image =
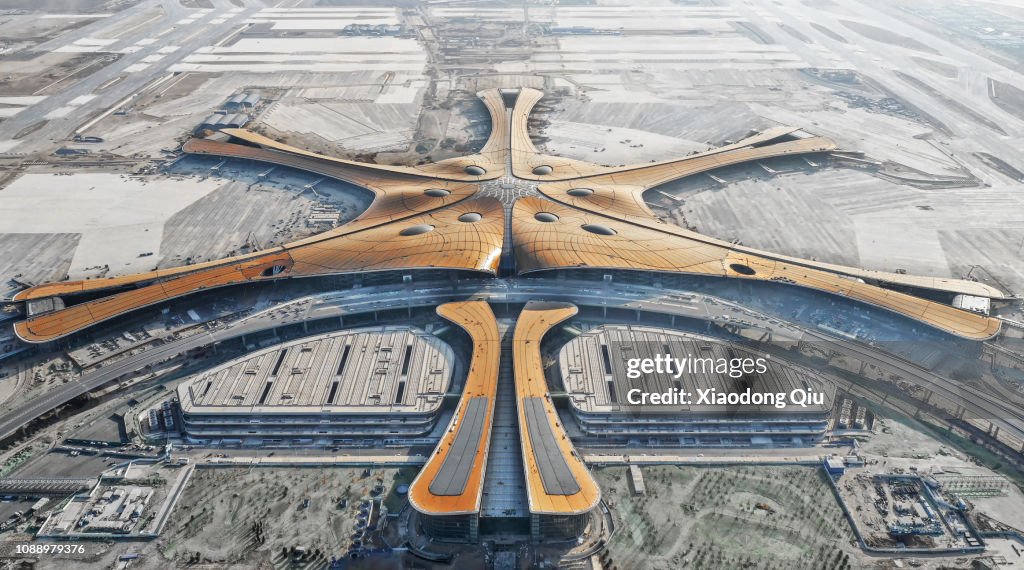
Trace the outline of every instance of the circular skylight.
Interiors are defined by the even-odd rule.
[[[432,225],[424,224],[419,224],[417,225],[410,226],[400,231],[400,235],[405,236],[412,236],[424,234],[434,230],[436,228]]]
[[[617,232],[611,228],[603,225],[595,224],[585,224],[580,227],[589,232],[600,235],[608,236],[615,235]]]

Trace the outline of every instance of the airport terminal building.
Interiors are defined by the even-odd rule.
[[[736,378],[712,371],[688,370],[681,374],[635,374],[630,379],[629,364],[632,359],[652,359],[661,354],[726,362],[736,359],[756,359],[765,355],[737,345],[675,330],[633,325],[604,325],[586,332],[564,345],[558,353],[559,369],[572,413],[584,433],[598,443],[646,445],[721,447],[798,447],[820,443],[828,432],[834,398],[834,385],[810,371],[770,358],[765,359],[764,373],[743,374]],[[694,392],[713,390],[717,393],[742,393],[749,389],[753,393],[790,394],[795,390],[817,394],[821,402],[801,407],[788,403],[784,410],[771,405],[709,405],[694,398],[692,403],[635,405],[629,402],[641,393]]]
[[[330,333],[280,344],[235,359],[200,374],[181,384],[177,390],[184,435],[190,442],[218,445],[359,445],[368,440],[376,444],[390,440],[406,440],[423,436],[432,430],[453,374],[454,356],[448,344],[423,331],[407,327],[378,327]]]
[[[539,340],[554,326],[575,314],[577,307],[564,303],[530,302],[525,306],[511,334],[502,334],[489,306],[483,301],[452,302],[438,307],[438,313],[462,327],[473,338],[474,352],[464,393],[446,433],[409,489],[409,501],[417,515],[416,525],[433,541],[477,543],[481,536],[529,535],[534,542],[576,541],[591,528],[602,495],[596,480],[566,434],[555,409],[544,376]]]

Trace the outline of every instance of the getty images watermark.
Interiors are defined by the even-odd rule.
[[[763,374],[768,371],[769,356],[733,358],[696,357],[689,355],[683,358],[676,358],[666,354],[658,354],[651,358],[631,358],[626,360],[626,377],[632,380],[640,379],[645,375],[657,375],[673,379],[678,387],[664,391],[650,392],[635,387],[626,392],[626,401],[632,405],[703,406],[736,406],[771,407],[782,409],[792,406],[804,408],[825,406],[826,398],[824,393],[808,388],[796,388],[788,392],[759,391],[736,383],[737,390],[720,390],[714,387],[686,389],[681,380],[684,376],[701,375],[719,375],[735,380]]]

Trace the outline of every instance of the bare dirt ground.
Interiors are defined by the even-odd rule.
[[[851,543],[853,536],[820,471],[812,468],[788,467],[700,468],[696,467],[644,467],[647,496],[634,496],[628,470],[624,468],[599,469],[595,473],[615,516],[616,532],[609,546],[611,562],[617,568],[780,568],[840,568],[855,563],[859,553]]]
[[[0,61],[0,83],[4,96],[12,97],[19,96],[38,96],[51,95],[70,84],[89,75],[118,60],[120,54],[96,53],[76,54],[66,53],[48,52],[26,59],[10,57]]]
[[[396,471],[376,469],[367,477],[362,469],[317,468],[303,469],[226,469],[198,469],[183,494],[160,540],[146,544],[118,544],[107,553],[103,562],[113,564],[117,557],[128,552],[139,552],[143,556],[133,567],[150,570],[187,566],[194,555],[199,552],[199,567],[225,569],[276,568],[282,560],[282,548],[303,547],[311,552],[318,548],[329,556],[344,554],[354,529],[360,501],[367,497],[379,478],[383,478],[385,489],[389,488]],[[253,525],[264,522],[263,541],[259,541]],[[338,506],[345,499],[346,507]]]

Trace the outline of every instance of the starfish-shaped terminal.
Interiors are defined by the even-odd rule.
[[[777,127],[719,148],[673,160],[613,167],[542,154],[531,142],[527,128],[529,115],[544,93],[533,89],[519,89],[512,109],[507,108],[501,89],[480,92],[492,122],[491,134],[479,153],[418,166],[389,166],[338,159],[299,149],[242,129],[225,129],[229,142],[192,138],[182,149],[189,154],[248,159],[307,171],[367,188],[375,197],[368,209],[351,222],[327,232],[264,251],[204,263],[120,277],[44,284],[18,292],[14,300],[27,302],[28,318],[14,326],[19,338],[32,343],[52,341],[129,312],[211,288],[275,279],[391,270],[448,269],[497,274],[505,240],[510,238],[518,275],[550,270],[589,268],[689,274],[786,283],[840,295],[893,311],[960,337],[979,340],[993,337],[1000,329],[1000,320],[932,300],[936,293],[1005,299],[1004,292],[977,282],[872,271],[783,256],[722,241],[659,220],[644,203],[643,192],[661,184],[717,168],[772,157],[831,152],[835,143],[792,127]],[[530,188],[504,204],[487,189],[499,181]],[[505,216],[511,215],[511,236],[505,236]]]

